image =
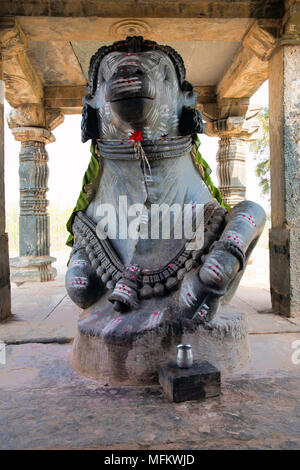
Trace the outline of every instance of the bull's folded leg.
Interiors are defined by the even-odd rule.
[[[264,227],[265,221],[265,213],[261,206],[251,201],[242,201],[233,208],[226,216],[226,225],[219,241],[213,244],[204,264],[199,272],[200,279],[203,284],[209,288],[225,293],[220,299],[222,303],[227,302],[231,299],[236,289],[245,269],[250,255]]]
[[[104,286],[103,284],[97,275],[95,270],[92,266],[84,248],[81,248],[71,257],[68,270],[66,276],[66,289],[72,301],[82,308],[87,308],[99,299],[104,291]]]

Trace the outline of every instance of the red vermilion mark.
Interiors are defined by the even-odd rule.
[[[153,315],[156,316],[158,315],[158,312],[154,312]]]
[[[220,282],[224,280],[223,279],[220,273],[216,270],[218,268],[220,267],[217,265],[214,267],[216,268],[215,270],[213,266],[214,265],[209,265],[208,268],[214,272],[217,276]]]
[[[191,293],[189,291],[187,294],[188,297],[191,297]]]
[[[129,138],[131,139],[129,140],[133,140],[136,145],[139,141],[142,142],[143,140],[142,135],[142,131],[138,130],[137,130],[132,133],[131,134]]]

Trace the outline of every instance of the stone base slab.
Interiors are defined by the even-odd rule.
[[[10,315],[11,311],[11,302],[10,279],[9,261],[8,248],[8,237],[6,233],[0,234],[0,298],[0,321],[6,319]]]
[[[57,270],[50,265],[57,260],[56,258],[49,256],[41,256],[37,257],[27,256],[19,256],[21,257],[11,258],[10,263],[11,281],[19,285],[23,284],[25,282],[45,282],[54,280],[57,274]]]
[[[223,374],[230,373],[243,367],[249,358],[249,350],[246,315],[239,313],[227,313],[220,311],[213,320],[204,327],[200,325],[193,333],[185,331],[180,336],[170,333],[165,337],[163,329],[151,330],[135,338],[131,344],[120,344],[108,343],[100,336],[94,336],[88,335],[78,329],[74,341],[72,351],[72,365],[83,374],[97,380],[114,384],[124,384],[136,385],[157,383],[158,379],[157,366],[176,359],[176,346],[180,343],[192,343],[194,359],[199,362],[206,360],[219,369]]]

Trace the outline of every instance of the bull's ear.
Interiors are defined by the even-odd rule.
[[[190,106],[196,106],[197,102],[197,94],[194,90],[193,85],[187,81],[184,81],[181,87],[184,99],[184,105],[189,107]]]
[[[194,108],[184,106],[179,120],[179,131],[182,136],[195,134],[196,133],[204,133],[205,125],[202,119],[202,115],[200,111]]]
[[[98,109],[91,107],[85,99],[83,102],[82,114],[81,129],[81,139],[83,143],[90,139],[100,139],[100,119]]]

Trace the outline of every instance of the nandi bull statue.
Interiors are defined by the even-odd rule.
[[[243,201],[229,211],[215,199],[205,182],[193,139],[205,129],[200,112],[195,109],[196,95],[191,84],[185,80],[185,68],[181,56],[173,49],[139,37],[128,37],[127,39],[99,49],[90,61],[88,91],[84,99],[82,126],[82,141],[92,140],[92,161],[85,176],[86,184],[69,224],[74,240],[66,278],[66,285],[69,296],[77,305],[84,309],[79,319],[78,330],[73,347],[73,364],[88,375],[105,380],[139,383],[155,380],[157,363],[174,357],[176,345],[185,339],[194,344],[194,357],[211,355],[204,350],[205,334],[213,329],[213,319],[220,305],[233,294],[264,225],[265,217],[263,209],[253,202]],[[187,234],[182,229],[187,219],[193,229]],[[168,236],[164,236],[163,225],[168,218]]]

